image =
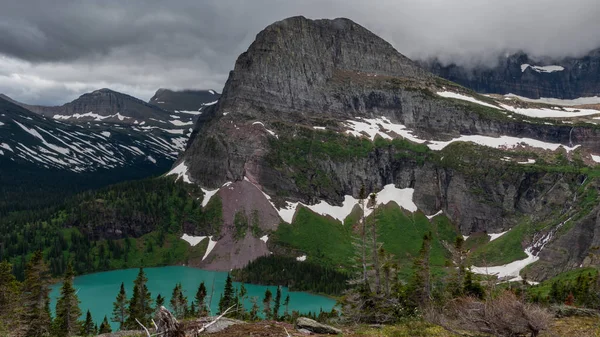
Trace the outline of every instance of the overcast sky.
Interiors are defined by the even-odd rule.
[[[291,16],[302,15],[312,18],[348,17],[388,40],[402,53],[414,59],[436,56],[446,62],[453,61],[472,64],[491,61],[507,52],[522,50],[531,54],[555,57],[580,55],[600,46],[600,6],[597,0],[288,0],[127,0],[86,1],[54,0],[0,0],[0,92],[27,103],[36,104],[62,104],[86,92],[106,87],[148,100],[159,87],[178,89],[188,88],[221,90],[237,56],[246,49],[259,31],[272,22]]]

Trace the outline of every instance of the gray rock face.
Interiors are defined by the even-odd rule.
[[[341,334],[342,332],[341,330],[331,326],[322,324],[315,321],[311,319],[303,317],[299,317],[296,322],[296,329],[304,329],[315,333],[322,334]]]
[[[409,59],[400,54],[388,43],[361,26],[347,19],[323,20],[309,20],[303,17],[294,17],[272,24],[258,34],[254,42],[245,53],[240,55],[224,89],[220,111],[243,112],[251,116],[263,118],[270,115],[279,118],[315,114],[323,116],[335,115],[350,116],[352,112],[348,110],[345,104],[328,92],[334,78],[346,72],[353,74],[360,72],[367,76],[398,76],[415,79],[425,79],[433,77]]]
[[[453,64],[443,65],[436,60],[421,62],[424,67],[437,75],[482,93],[489,93],[506,94],[511,93],[531,98],[550,97],[564,99],[571,99],[582,97],[600,95],[600,47],[579,58],[567,58],[560,60],[532,60],[527,54],[519,53],[500,59],[495,67],[478,67],[471,69]],[[537,70],[531,67],[521,70],[524,63],[532,66],[557,65],[563,67],[563,71],[546,72]]]

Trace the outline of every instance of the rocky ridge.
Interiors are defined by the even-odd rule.
[[[514,94],[531,98],[540,98],[577,99],[575,98],[600,96],[600,49],[596,49],[583,56],[576,58],[572,57],[556,60],[548,59],[536,60],[521,52],[500,58],[494,67],[478,66],[471,68],[454,64],[443,64],[434,59],[421,62],[424,68],[439,76],[481,93]]]

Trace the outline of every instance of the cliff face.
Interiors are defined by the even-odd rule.
[[[570,99],[592,96],[600,96],[600,49],[596,49],[581,58],[567,58],[560,60],[547,60],[541,63],[531,59],[525,53],[519,53],[500,59],[495,67],[478,67],[470,69],[453,64],[443,65],[436,60],[432,60],[421,63],[426,69],[439,76],[481,93],[514,94],[531,98],[545,97],[549,98]]]
[[[569,170],[550,168],[560,161],[578,158],[590,162],[589,152],[600,152],[600,132],[596,126],[526,118],[504,111],[498,103],[430,74],[392,48],[388,43],[352,21],[345,19],[315,21],[297,17],[275,23],[260,33],[248,50],[239,57],[217,104],[206,109],[198,121],[187,149],[176,165],[185,164],[190,181],[208,190],[219,189],[221,196],[231,183],[242,183],[266,194],[265,198],[281,210],[290,202],[301,202],[310,206],[324,200],[332,205],[341,205],[346,195],[356,197],[362,185],[375,193],[390,183],[399,188],[414,188],[413,202],[426,214],[433,214],[441,209],[464,235],[479,231],[500,232],[511,228],[526,218],[545,221],[555,213],[565,214],[574,209],[581,181],[585,180],[577,169]],[[575,153],[560,149],[556,152],[521,146],[496,149],[460,143],[433,150],[425,145],[466,135],[482,137],[521,137],[570,146],[581,145]],[[246,255],[217,256],[200,265],[220,269],[242,265],[265,252],[256,249]],[[232,238],[234,220],[225,221],[220,240],[222,251],[235,251],[242,244]],[[246,191],[235,198],[223,198],[223,208],[230,214],[253,211],[241,202],[251,194]],[[449,91],[488,102],[474,103],[443,97],[439,93]],[[352,131],[348,124],[364,122],[377,119],[375,130]],[[528,161],[529,155],[539,159],[540,165],[528,168],[516,160]],[[262,229],[267,231],[278,227],[271,219]],[[571,265],[580,258],[568,257],[560,266]],[[534,238],[528,237],[523,240],[524,247],[532,243]],[[395,132],[385,128],[386,123],[395,125]],[[258,239],[244,245],[263,245]],[[368,137],[369,132],[380,132],[379,136]],[[541,277],[546,275],[544,270],[535,272]],[[267,212],[265,203],[259,211]],[[583,243],[582,252],[590,248]],[[253,198],[262,196],[253,192]]]

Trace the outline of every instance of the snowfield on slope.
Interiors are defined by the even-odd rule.
[[[209,240],[208,245],[205,253],[202,259],[203,262],[206,258],[212,251],[216,245],[218,241],[213,241],[213,236],[192,236],[184,233],[181,238],[183,240],[189,243],[192,247],[197,245],[198,244],[207,237]]]
[[[360,118],[357,120],[347,120],[345,125],[350,129],[345,131],[348,134],[357,137],[367,136],[370,140],[374,140],[376,136],[391,140],[394,134],[398,135],[410,141],[427,145],[432,150],[438,151],[443,149],[451,143],[460,141],[465,142],[472,142],[484,146],[500,149],[510,149],[522,146],[527,146],[554,151],[560,147],[564,148],[569,152],[579,147],[579,145],[572,147],[565,146],[557,143],[550,143],[528,138],[520,138],[508,136],[495,137],[478,135],[462,135],[448,141],[438,141],[421,139],[414,135],[412,130],[407,129],[405,125],[393,123],[385,117],[372,119]]]
[[[188,168],[185,163],[185,161],[182,161],[182,162],[172,169],[172,170],[165,174],[165,176],[176,175],[178,177],[174,180],[177,181],[182,178],[184,182],[189,183],[191,184],[192,182],[189,177],[188,174]]]
[[[274,206],[283,220],[288,223],[292,223],[294,216],[299,205],[303,206],[318,214],[325,216],[329,216],[341,222],[350,214],[356,205],[360,205],[360,201],[352,196],[346,194],[342,206],[335,206],[328,204],[325,200],[313,205],[308,205],[298,202],[294,203],[288,202],[286,208],[278,209]],[[414,189],[410,188],[400,189],[395,187],[394,184],[387,184],[382,190],[377,193],[377,205],[386,204],[393,201],[403,208],[411,212],[415,212],[417,208],[413,201],[413,197]],[[365,209],[365,216],[371,214],[373,210],[370,208]]]
[[[537,66],[528,64],[522,64],[521,67],[521,71],[524,72],[528,68],[530,68],[537,72],[542,73],[550,73],[564,70],[564,67],[556,65],[541,66]]]
[[[533,249],[529,248],[524,251],[527,256],[525,259],[515,261],[501,266],[484,267],[480,267],[472,266],[472,271],[478,274],[490,275],[494,275],[499,278],[509,278],[510,281],[517,281],[521,279],[520,275],[520,271],[530,264],[531,264],[539,260],[539,257],[533,255],[531,251]]]
[[[494,108],[499,110],[503,109],[499,107],[488,103],[483,102],[474,98],[474,97],[464,95],[453,92],[445,91],[441,92],[437,92],[437,95],[447,98],[451,98],[463,100],[478,104],[484,106]]]
[[[569,118],[587,116],[600,114],[600,110],[588,109],[562,108],[564,110],[545,108],[522,108],[514,107],[504,104],[500,105],[505,109],[511,111],[515,113],[531,117],[540,118]]]
[[[204,239],[207,237],[205,236],[192,236],[184,233],[181,238],[183,240],[189,243],[192,247],[197,245],[198,244]]]
[[[514,98],[518,99],[522,101],[534,103],[541,103],[550,105],[567,106],[585,105],[594,104],[600,104],[600,96],[581,97],[574,99],[562,99],[542,97],[538,99],[533,99],[509,93],[504,97],[510,98]]]

